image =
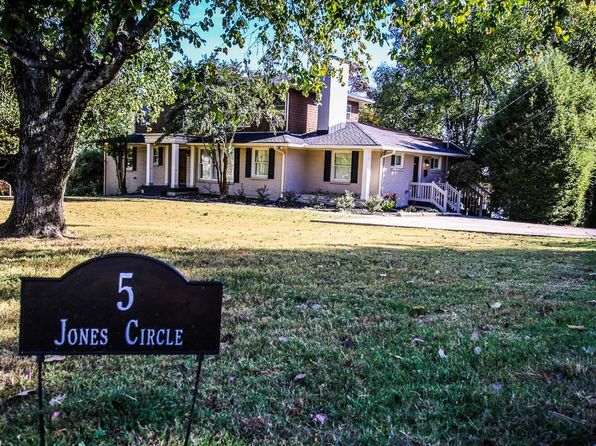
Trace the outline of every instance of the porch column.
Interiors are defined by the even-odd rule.
[[[189,186],[191,187],[195,187],[195,175],[196,171],[195,162],[195,146],[191,145],[190,147],[189,145],[190,157],[190,169]]]
[[[153,149],[152,144],[148,143],[146,145],[146,185],[153,185]]]
[[[171,145],[172,155],[171,169],[170,178],[170,188],[178,188],[179,184],[179,144],[174,143]]]
[[[164,185],[168,186],[169,182],[169,146],[165,145],[163,151],[164,149]]]
[[[370,193],[371,166],[372,151],[364,149],[363,154],[362,173],[361,194],[360,198],[363,200],[368,200]]]

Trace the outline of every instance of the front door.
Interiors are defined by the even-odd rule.
[[[180,149],[179,160],[179,187],[186,187],[187,183],[187,160],[190,152],[186,149]]]
[[[420,157],[416,156],[414,158],[414,165],[412,181],[414,182],[418,182],[419,180],[419,169]]]

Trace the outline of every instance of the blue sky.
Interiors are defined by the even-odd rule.
[[[213,19],[215,26],[205,33],[201,33],[207,44],[197,48],[187,43],[183,43],[184,54],[192,60],[196,61],[207,55],[211,54],[216,48],[222,44],[221,36],[223,29],[220,15],[215,15]],[[383,63],[390,63],[390,59],[388,54],[389,48],[387,45],[383,47],[377,44],[368,43],[367,49],[372,59],[370,64],[371,68],[371,72]],[[246,54],[246,48],[233,47],[229,50],[227,60],[242,60]],[[204,15],[205,4],[191,8],[192,17],[196,18],[193,22],[200,20]]]

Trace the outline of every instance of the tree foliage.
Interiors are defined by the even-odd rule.
[[[265,127],[269,130],[275,131],[283,126],[283,114],[280,106],[287,87],[283,84],[277,84],[261,73],[244,71],[239,63],[221,63],[211,57],[193,66],[187,66],[181,74],[176,102],[168,114],[166,127],[168,133],[181,133],[187,135],[200,135],[203,140],[204,149],[209,154],[212,164],[216,170],[220,196],[225,197],[228,193],[230,160],[232,156],[234,139],[238,131],[249,126]]]
[[[18,132],[19,126],[18,105],[14,89],[9,59],[5,52],[0,50],[0,155],[5,155],[17,153],[18,148]]]
[[[492,200],[493,208],[501,208],[506,217],[533,222],[582,225],[587,220],[590,187],[596,173],[596,87],[593,76],[588,72],[569,66],[567,58],[558,51],[548,51],[525,71],[503,100],[504,104],[511,103],[514,99],[519,98],[508,107],[507,112],[495,115],[484,130],[478,151],[481,158],[489,170],[489,178],[493,188]]]

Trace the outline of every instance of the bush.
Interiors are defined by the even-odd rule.
[[[95,149],[85,149],[78,153],[76,159],[75,166],[69,178],[66,189],[66,195],[83,196],[94,196],[101,195],[103,187],[103,152]]]
[[[300,197],[300,196],[301,195],[294,191],[285,191],[283,194],[283,198],[282,202],[286,205],[289,206],[293,206],[297,204]]]
[[[378,195],[373,195],[367,200],[365,204],[365,208],[370,212],[372,213],[381,211],[381,205],[383,202],[382,198]]]
[[[235,193],[235,198],[239,201],[245,201],[246,199],[246,195],[245,190],[243,184],[241,184],[236,194]]]
[[[399,200],[399,195],[396,193],[386,193],[383,195],[383,199],[386,201],[392,201],[396,204]]]
[[[270,201],[270,193],[266,185],[264,185],[256,190],[257,194],[257,201],[262,204],[266,203]]]
[[[347,211],[351,210],[355,208],[355,198],[353,193],[347,190],[346,190],[344,194],[338,197],[335,202],[335,206],[336,210],[341,211]]]
[[[396,203],[395,201],[387,200],[386,200],[382,202],[380,206],[382,211],[387,212],[395,209]]]
[[[315,193],[313,197],[311,198],[308,205],[314,208],[319,209],[323,207],[320,196],[318,193]]]

